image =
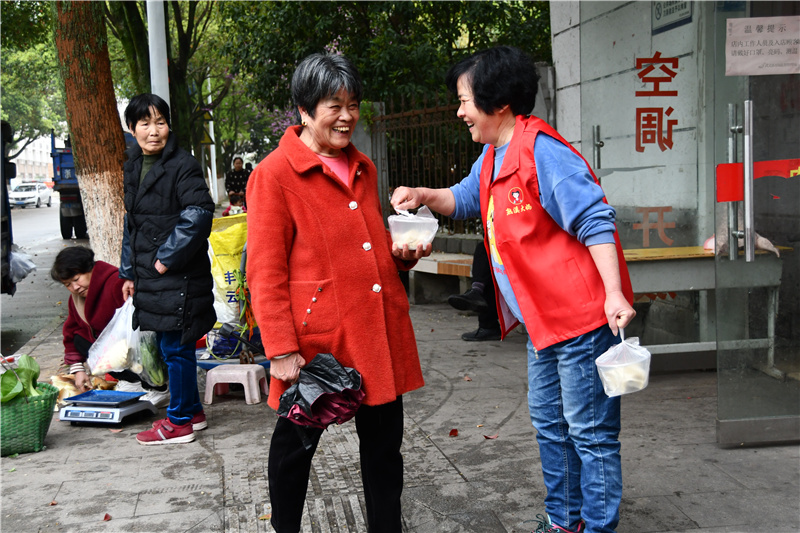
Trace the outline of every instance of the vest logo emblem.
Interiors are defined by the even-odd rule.
[[[508,194],[508,198],[509,202],[513,205],[519,205],[523,203],[523,194],[521,188],[517,187],[513,187],[515,188],[510,189]]]

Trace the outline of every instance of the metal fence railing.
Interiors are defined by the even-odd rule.
[[[420,108],[407,111],[396,111],[391,103],[386,113],[375,117],[372,129],[372,144],[373,158],[378,168],[381,198],[385,217],[392,213],[389,198],[392,190],[399,186],[442,188],[455,184],[468,174],[473,163],[481,153],[482,145],[472,141],[470,134],[463,121],[456,116],[458,104],[428,107],[424,103]],[[440,216],[440,231],[447,234],[476,234],[480,227],[479,219],[459,221]]]

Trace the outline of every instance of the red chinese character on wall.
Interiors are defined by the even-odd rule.
[[[664,213],[671,212],[672,206],[654,206],[652,207],[641,207],[636,209],[636,212],[642,214],[643,219],[642,223],[637,223],[633,224],[633,229],[636,230],[642,229],[643,233],[643,248],[648,248],[650,245],[650,230],[655,228],[661,241],[668,246],[672,245],[674,240],[668,237],[664,230],[675,228],[675,222],[664,222]],[[651,212],[657,214],[657,223],[649,222]]]
[[[678,123],[678,119],[669,119],[674,110],[670,107],[645,107],[636,109],[636,152],[644,152],[646,144],[656,144],[662,152],[673,148],[672,134],[674,126]],[[653,85],[648,89],[634,92],[636,97],[662,97],[677,96],[679,91],[662,89],[662,85],[671,83],[677,74],[679,58],[663,58],[660,51],[656,51],[652,58],[636,58],[637,75],[642,83]]]
[[[644,84],[654,84],[651,90],[636,91],[635,96],[678,96],[677,90],[661,90],[661,84],[670,83],[678,73],[674,69],[678,69],[679,58],[662,58],[661,53],[657,51],[652,58],[636,58],[636,70],[642,69],[636,74]],[[657,71],[655,65],[660,65]]]
[[[644,152],[644,144],[657,144],[662,152],[673,147],[672,136],[673,127],[678,123],[677,119],[670,119],[664,120],[664,116],[669,117],[674,110],[671,106],[665,110],[660,107],[654,107],[650,108],[636,108],[636,152]],[[666,132],[664,128],[666,125]]]

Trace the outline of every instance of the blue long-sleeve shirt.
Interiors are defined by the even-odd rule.
[[[604,193],[594,180],[585,162],[566,145],[544,133],[539,133],[534,148],[534,155],[541,203],[545,210],[563,230],[577,237],[579,241],[587,246],[614,242],[616,211],[603,201]],[[485,155],[488,149],[488,144],[472,167],[470,173],[460,182],[450,187],[455,199],[455,208],[451,218],[462,219],[480,216],[480,174]],[[503,265],[497,263],[492,256],[492,265],[498,287],[509,308],[518,320],[524,321]],[[495,149],[494,180],[499,173],[509,144],[507,144]]]

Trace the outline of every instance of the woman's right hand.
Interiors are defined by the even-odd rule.
[[[87,373],[82,371],[79,371],[74,374],[75,378],[75,385],[78,391],[82,392],[93,389],[92,385],[91,380]]]
[[[270,375],[275,378],[291,384],[295,383],[299,378],[299,370],[305,365],[305,361],[299,353],[294,353],[288,356],[278,359],[274,358],[270,360]]]
[[[131,280],[125,280],[122,287],[123,301],[127,301],[128,297],[134,295],[134,282]]]
[[[422,204],[419,188],[411,188],[402,186],[395,189],[392,194],[390,201],[391,205],[396,209],[409,210],[417,207]]]
[[[413,209],[423,204],[433,211],[447,216],[451,216],[455,209],[455,198],[452,192],[449,188],[444,188],[434,189],[423,187],[411,188],[402,186],[395,189],[390,200],[391,205],[396,209],[406,210]]]

